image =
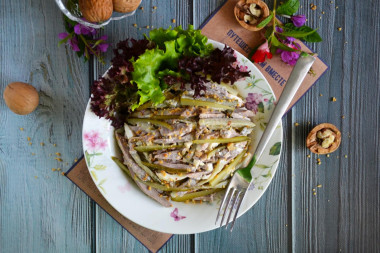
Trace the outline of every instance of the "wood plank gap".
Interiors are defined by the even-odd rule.
[[[98,237],[98,224],[99,226],[98,219],[99,215],[98,208],[99,208],[96,202],[92,201],[91,207],[92,219],[93,229],[92,233],[93,241],[91,247],[91,252],[100,252],[99,250]],[[96,67],[98,64],[97,59],[93,56],[92,55],[89,61],[89,93],[91,98],[91,88],[98,75],[97,72],[97,67]]]
[[[288,113],[286,117],[288,129],[286,135],[291,137],[291,142],[287,144],[289,148],[287,149],[291,151],[291,155],[286,158],[288,159],[287,164],[291,166],[291,170],[288,169],[288,176],[289,180],[288,181],[288,203],[291,203],[288,208],[288,213],[287,211],[288,219],[288,224],[290,224],[288,231],[288,252],[292,252],[296,248],[296,244],[295,240],[293,236],[293,232],[296,226],[295,227],[294,221],[296,221],[293,216],[295,216],[296,212],[295,210],[296,206],[295,199],[293,195],[295,191],[294,180],[295,180],[293,176],[295,173],[294,165],[295,157],[294,159],[295,153],[293,148],[293,144],[295,144],[295,136],[296,138],[295,129],[293,126],[293,119],[295,118],[296,108],[292,108],[291,113]]]
[[[195,10],[194,10],[196,7],[194,3],[194,0],[190,0],[189,3],[190,7],[189,10],[189,14],[190,19],[189,21],[191,25],[192,23],[197,30],[199,26],[199,24],[194,23],[196,19],[195,14]],[[190,250],[191,252],[198,253],[199,251],[199,241],[198,234],[193,234],[191,235],[190,236],[191,247]]]
[[[194,247],[192,248],[192,252],[197,253],[199,253],[199,246],[198,248],[199,244],[199,236],[198,234],[194,234],[194,237],[192,241],[193,241],[193,245]]]

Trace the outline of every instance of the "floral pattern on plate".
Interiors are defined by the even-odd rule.
[[[101,190],[106,194],[106,191],[103,185],[107,180],[107,178],[100,179],[97,172],[106,170],[106,166],[101,164],[97,164],[97,160],[96,157],[100,157],[104,154],[101,152],[107,148],[107,141],[103,139],[98,131],[92,131],[84,132],[83,134],[84,144],[87,149],[85,151],[85,156],[90,173],[95,181],[97,187]]]

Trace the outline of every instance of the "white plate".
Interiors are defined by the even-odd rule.
[[[192,204],[173,202],[173,207],[166,208],[147,196],[128,178],[124,174],[112,160],[110,156],[121,156],[114,138],[114,129],[108,120],[98,118],[90,109],[90,103],[88,103],[84,117],[83,130],[83,147],[88,168],[92,178],[101,193],[112,206],[125,217],[140,225],[153,230],[167,233],[184,234],[199,233],[217,228],[215,221],[221,198],[225,192],[221,192],[220,197],[212,203]],[[265,78],[253,64],[240,53],[236,52],[238,64],[242,68],[250,71],[250,76],[235,83],[242,97],[247,97],[249,93],[253,93],[257,100],[257,113],[253,120],[256,125],[252,138],[250,151],[254,150],[272,112],[275,99],[273,92]],[[282,140],[282,123],[277,128],[262,156],[252,170],[253,184],[243,202],[238,217],[243,214],[256,203],[265,191],[270,183],[279,163]],[[214,47],[223,49],[224,44],[209,40]]]

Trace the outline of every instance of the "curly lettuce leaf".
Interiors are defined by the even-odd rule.
[[[153,102],[155,104],[162,103],[165,99],[162,91],[166,88],[165,82],[161,81],[164,73],[170,73],[172,74],[178,72],[178,62],[180,57],[187,56],[207,56],[213,51],[213,47],[211,44],[207,44],[208,39],[201,34],[200,30],[194,30],[193,26],[189,26],[190,29],[184,30],[180,27],[164,29],[160,28],[151,31],[149,35],[151,40],[156,44],[156,48],[146,51],[136,59],[132,61],[133,65],[132,82],[136,84],[138,88],[139,102],[132,105],[132,110],[149,101]]]

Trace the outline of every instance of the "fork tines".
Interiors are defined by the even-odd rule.
[[[216,225],[217,223],[220,215],[223,213],[222,219],[220,223],[220,227],[224,226],[223,225],[224,220],[228,212],[228,217],[226,222],[225,225],[226,225],[226,229],[228,228],[228,224],[231,220],[232,215],[234,212],[232,223],[230,229],[231,233],[232,232],[241,204],[244,197],[245,190],[242,191],[230,186],[227,190],[220,206],[215,223]]]

